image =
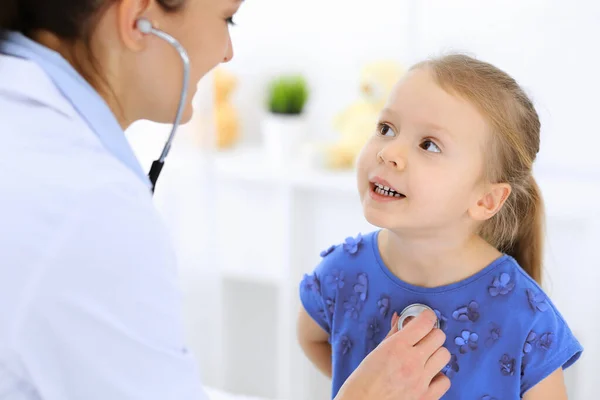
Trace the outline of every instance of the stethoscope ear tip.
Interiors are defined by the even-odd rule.
[[[152,23],[148,20],[144,18],[141,18],[136,21],[136,25],[137,29],[141,31],[142,33],[147,34],[151,33],[153,26],[152,28]]]

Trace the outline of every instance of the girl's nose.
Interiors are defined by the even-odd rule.
[[[387,164],[393,168],[399,170],[404,170],[406,167],[406,150],[405,146],[401,144],[396,141],[393,142],[395,143],[391,143],[381,149],[377,156],[380,163]]]

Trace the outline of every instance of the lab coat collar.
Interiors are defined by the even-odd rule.
[[[35,88],[23,87],[19,91],[51,107],[64,114],[72,116],[74,109],[97,136],[108,151],[131,170],[151,189],[151,182],[141,166],[126,138],[125,134],[114,115],[104,100],[90,84],[58,53],[40,44],[17,32],[8,32],[5,40],[0,41],[0,53],[29,60],[38,65],[48,76],[62,94],[63,98],[53,95],[52,91],[39,87]]]
[[[70,119],[78,118],[78,114],[53,83],[39,66],[35,63],[31,61],[2,54],[0,49],[0,91],[16,96],[18,98],[30,100],[36,104],[41,104],[61,114]]]

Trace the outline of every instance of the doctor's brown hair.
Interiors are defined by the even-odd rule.
[[[97,75],[101,75],[94,57],[89,50],[91,36],[97,23],[107,7],[120,0],[0,0],[0,42],[2,41],[3,35],[6,31],[15,31],[30,37],[39,31],[46,31],[54,34],[64,41],[71,44],[82,43],[85,47],[88,60]],[[155,0],[165,11],[175,12],[182,8],[187,0]],[[77,62],[77,53],[72,54],[77,67],[87,80],[91,82],[91,75],[81,67],[81,61]]]
[[[531,101],[515,80],[503,71],[489,64],[461,54],[452,54],[417,64],[412,68],[424,68],[430,71],[437,84],[448,93],[463,98],[475,106],[488,122],[492,132],[489,147],[486,152],[486,178],[495,183],[501,182],[510,184],[512,191],[501,210],[493,217],[482,225],[480,235],[499,250],[514,257],[524,270],[539,284],[542,280],[544,209],[540,190],[532,174],[532,165],[539,151],[540,139],[540,123],[538,115]]]
[[[17,31],[27,35],[37,30],[45,30],[53,33],[63,39],[70,40],[88,39],[98,18],[108,5],[119,0],[0,0],[0,31],[9,30]],[[155,0],[165,11],[177,11],[182,7],[186,0]]]

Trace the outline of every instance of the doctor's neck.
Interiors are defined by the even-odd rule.
[[[92,58],[90,49],[82,43],[67,43],[54,34],[47,31],[38,31],[32,34],[32,39],[58,53],[70,63],[73,67],[98,93],[104,100],[115,116],[123,130],[127,129],[132,123],[141,118],[136,110],[135,104],[137,104],[135,97],[128,92],[136,86],[131,83],[135,81],[131,73],[126,73],[127,69],[118,67],[123,64],[114,51],[106,51],[101,43],[91,43],[95,48]]]

